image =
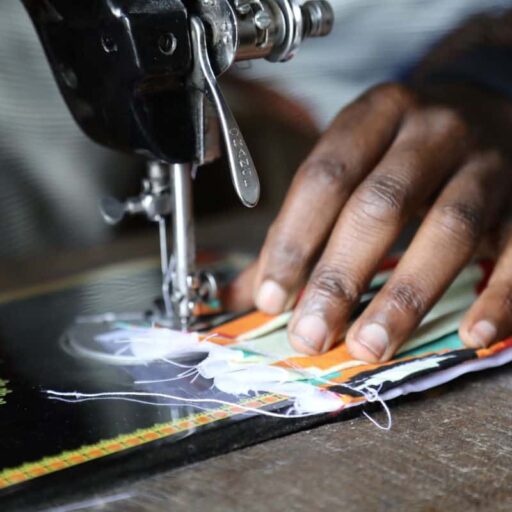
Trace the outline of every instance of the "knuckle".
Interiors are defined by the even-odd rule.
[[[339,268],[328,265],[323,265],[316,269],[311,278],[311,284],[315,292],[332,299],[347,303],[355,303],[359,297],[360,291],[358,286],[353,277],[349,277],[348,273]]]
[[[449,237],[459,244],[465,246],[473,247],[478,241],[483,230],[483,217],[481,208],[473,204],[465,202],[454,202],[440,207],[438,214],[438,224],[441,229]]]
[[[467,124],[465,120],[459,112],[455,110],[446,108],[436,110],[436,124],[447,131],[464,133],[467,128]]]
[[[471,191],[476,195],[481,204],[485,201],[487,194],[487,180],[492,179],[505,183],[510,184],[510,181],[506,181],[502,178],[509,178],[509,165],[508,158],[504,151],[497,148],[485,149],[478,148],[469,152],[467,156],[464,170],[469,178],[468,183],[471,187]],[[484,169],[484,174],[481,173]]]
[[[422,119],[429,129],[440,134],[450,134],[454,140],[458,140],[462,143],[468,138],[470,131],[468,123],[461,113],[454,109],[446,107],[436,107],[430,106],[417,113],[417,116],[422,118]]]
[[[307,247],[302,245],[296,241],[294,236],[284,235],[281,230],[277,229],[278,225],[271,228],[273,235],[268,248],[270,265],[280,271],[285,273],[289,270],[294,270],[298,267],[303,267],[308,260]]]
[[[387,83],[380,84],[371,89],[370,93],[372,97],[378,99],[379,102],[384,102],[384,104],[403,110],[416,104],[416,96],[412,90],[406,86],[402,84],[394,82],[385,82]]]
[[[300,167],[299,172],[301,174],[307,179],[319,180],[329,186],[341,186],[344,184],[347,172],[347,164],[334,158],[326,157],[311,157]]]
[[[406,209],[408,201],[408,185],[403,179],[390,175],[384,175],[380,176],[370,176],[361,186],[355,198],[360,207],[359,210],[374,220],[385,222],[401,217]]]
[[[404,105],[413,102],[415,99],[415,94],[410,88],[403,84],[396,82],[386,82],[377,85],[370,90],[375,95],[386,98],[395,103]]]
[[[390,288],[389,295],[392,307],[406,313],[412,313],[417,317],[421,316],[426,312],[427,306],[426,294],[421,285],[414,278],[403,278]]]

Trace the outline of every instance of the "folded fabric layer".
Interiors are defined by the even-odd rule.
[[[511,340],[494,345],[489,349],[473,350],[464,348],[456,333],[460,321],[466,309],[474,300],[485,276],[483,266],[473,263],[465,269],[426,317],[410,340],[401,347],[394,360],[385,363],[371,364],[352,359],[343,342],[324,354],[316,356],[306,356],[295,351],[288,342],[286,326],[291,316],[290,312],[274,317],[257,312],[251,313],[221,326],[206,334],[176,332],[165,328],[120,324],[116,330],[98,335],[96,339],[108,349],[142,362],[163,361],[180,366],[180,359],[195,357],[196,361],[184,372],[171,378],[151,379],[154,369],[151,364],[142,369],[138,367],[136,384],[145,392],[170,392],[176,379],[182,379],[182,390],[187,390],[187,379],[192,382],[199,377],[211,381],[211,386],[202,392],[193,389],[194,400],[203,398],[207,401],[213,389],[235,401],[262,392],[287,397],[293,404],[290,414],[316,414],[335,411],[374,400],[382,396],[398,396],[397,392],[390,394],[391,390],[403,389],[406,382],[417,382],[432,374],[459,367],[460,370],[442,374],[455,376],[480,366],[467,364],[483,359],[500,364],[507,360],[512,349]],[[381,287],[389,275],[388,271],[378,274],[369,289]],[[494,357],[503,352],[503,357]],[[167,381],[169,389],[164,389]]]

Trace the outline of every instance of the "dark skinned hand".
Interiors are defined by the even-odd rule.
[[[512,232],[510,220],[512,201],[512,105],[506,99],[464,84],[438,85],[421,90],[413,90],[398,84],[385,84],[372,89],[340,112],[296,174],[280,213],[269,231],[258,261],[242,275],[231,291],[231,303],[246,307],[252,300],[259,309],[270,314],[277,314],[293,306],[300,291],[305,289],[289,324],[289,341],[299,351],[313,355],[326,351],[342,338],[352,310],[407,222],[418,213],[424,214],[422,224],[389,281],[348,331],[345,340],[353,358],[373,362],[389,360],[406,340],[465,265],[484,248],[498,259],[495,270],[486,289],[466,315],[460,327],[460,336],[468,347],[482,347],[512,334]]]

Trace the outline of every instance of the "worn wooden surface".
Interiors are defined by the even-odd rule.
[[[508,367],[465,378],[428,394],[401,401],[392,405],[394,425],[390,432],[380,431],[363,417],[315,429],[268,442],[143,480],[133,485],[113,489],[109,495],[91,497],[92,502],[77,504],[65,510],[85,510],[109,512],[204,511],[242,510],[247,511],[296,511],[337,510],[345,512],[356,511],[512,511],[512,370]],[[384,419],[382,413],[376,413],[375,418]]]

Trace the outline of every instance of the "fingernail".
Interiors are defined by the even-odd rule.
[[[287,300],[287,296],[286,292],[279,284],[272,280],[267,280],[262,283],[255,298],[255,303],[258,309],[268,314],[275,315],[283,312]]]
[[[318,352],[322,350],[328,334],[328,329],[324,320],[318,316],[312,315],[306,315],[300,319],[291,334],[291,336],[295,336],[299,342],[313,350]]]
[[[376,323],[372,323],[366,325],[360,329],[355,341],[357,342],[374,354],[379,360],[383,356],[389,345],[389,337],[386,329],[381,325]]]
[[[470,337],[474,344],[483,348],[489,346],[495,339],[497,335],[497,330],[496,326],[492,323],[486,320],[481,320],[474,325],[469,333]]]

